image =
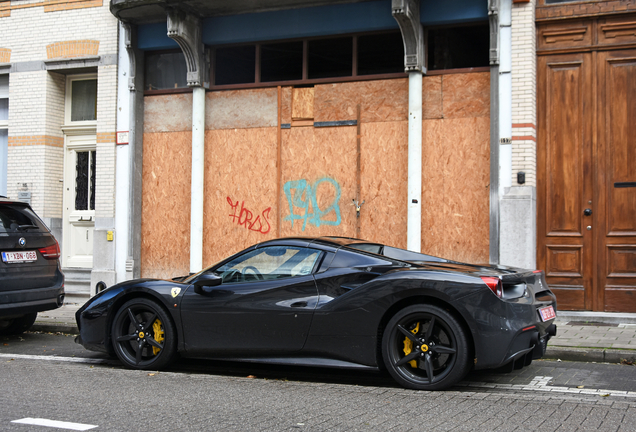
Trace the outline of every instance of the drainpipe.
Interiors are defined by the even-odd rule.
[[[420,20],[420,0],[392,0],[392,14],[399,25],[403,40],[405,57],[405,70],[409,75],[409,102],[408,125],[408,200],[407,227],[407,249],[416,252],[421,252],[421,239],[422,225],[421,210],[422,188],[422,75],[426,73],[424,57],[425,50],[424,45],[423,30]]]
[[[130,41],[130,28],[119,21],[118,77],[117,126],[118,136],[116,150],[116,165],[115,218],[115,259],[116,281],[120,282],[126,280],[126,262],[128,255],[130,207],[130,163],[129,140],[123,145],[120,141],[119,132],[130,131],[129,125],[130,105],[130,91],[128,87],[128,75],[131,69],[125,42]]]
[[[205,151],[204,140],[205,118],[205,88],[209,86],[208,62],[206,58],[202,38],[202,24],[199,18],[189,13],[177,9],[169,8],[167,12],[167,35],[178,43],[185,57],[187,68],[187,85],[193,89],[192,136],[192,166],[191,189],[191,214],[190,253],[190,272],[199,272],[203,266],[203,223],[204,159]]]
[[[499,168],[500,150],[499,138],[500,134],[499,125],[499,117],[500,115],[499,104],[499,6],[500,0],[489,0],[490,50],[489,54],[490,70],[490,196],[489,239],[489,262],[492,264],[499,264],[499,237],[500,227],[499,188],[500,172]]]

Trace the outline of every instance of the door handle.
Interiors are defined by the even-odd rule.
[[[308,303],[307,301],[299,301],[294,303],[293,303],[289,306],[292,307],[307,307]]]
[[[592,215],[592,210],[588,208],[584,210],[583,214],[586,216],[588,216]]]

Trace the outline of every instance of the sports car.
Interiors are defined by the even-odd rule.
[[[543,272],[499,266],[466,264],[363,240],[337,237],[283,238],[257,244],[197,273],[169,280],[139,279],[116,284],[95,295],[77,311],[76,318],[80,332],[76,341],[88,349],[105,352],[118,358],[127,368],[157,370],[168,367],[178,356],[283,364],[387,371],[401,385],[407,388],[429,390],[445,389],[462,379],[471,369],[520,368],[543,356],[549,339],[555,333],[556,298],[546,283]]]

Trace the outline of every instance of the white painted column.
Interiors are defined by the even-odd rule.
[[[500,144],[500,154],[499,185],[500,197],[504,197],[505,189],[511,187],[512,183],[512,146],[510,141],[512,137],[512,77],[511,73],[512,53],[511,13],[512,0],[501,0],[500,5],[499,21],[500,23],[500,56],[499,79],[499,136],[507,141]]]
[[[205,88],[200,86],[193,87],[192,137],[192,167],[191,190],[191,221],[190,244],[190,272],[199,272],[203,267],[202,252],[203,254],[203,212],[204,190],[204,160],[205,148],[204,144],[205,120]]]
[[[421,241],[422,223],[421,210],[422,188],[422,81],[423,77],[420,71],[409,72],[409,98],[408,131],[408,204],[407,227],[407,249],[416,252],[421,252]]]
[[[116,177],[115,200],[115,260],[116,282],[126,281],[126,263],[128,256],[130,233],[130,184],[132,164],[130,158],[130,145],[116,145]],[[117,132],[129,131],[130,101],[129,78],[130,72],[130,63],[126,46],[125,30],[121,22],[119,22],[118,75],[117,104]]]

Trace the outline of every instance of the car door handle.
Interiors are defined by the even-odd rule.
[[[307,307],[308,303],[307,301],[300,301],[293,303],[289,306],[292,307],[296,307],[294,308],[303,307]]]

